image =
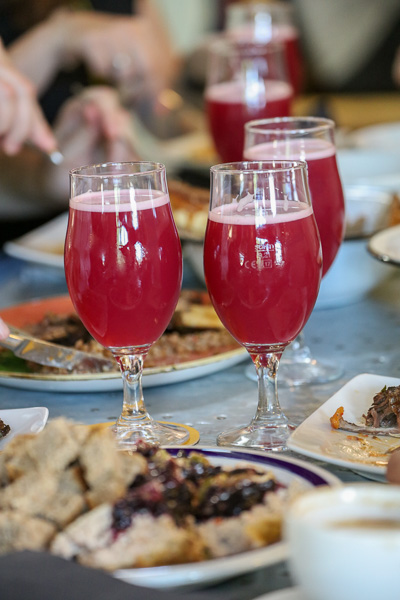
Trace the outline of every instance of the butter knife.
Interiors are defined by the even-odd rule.
[[[107,358],[52,343],[32,337],[9,325],[10,335],[5,339],[0,341],[0,346],[12,351],[17,356],[25,360],[47,366],[71,370],[75,369],[80,372],[107,372],[115,370],[116,361]]]

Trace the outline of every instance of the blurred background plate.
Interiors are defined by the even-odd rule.
[[[359,147],[364,148],[380,149],[393,152],[400,153],[400,147],[399,143],[400,137],[400,122],[391,122],[389,123],[382,123],[358,129],[351,134],[351,139],[352,143]]]
[[[16,239],[5,243],[3,249],[8,255],[13,257],[47,266],[55,267],[64,270],[64,243],[66,232],[69,213],[65,212],[47,223]]]
[[[368,245],[368,249],[373,256],[384,263],[388,263],[393,265],[400,266],[400,224],[378,233],[371,238]]]
[[[387,149],[351,148],[338,150],[337,155],[338,166],[342,182],[344,186],[356,184],[377,185],[391,192],[400,192],[400,152],[391,152]]]
[[[28,408],[0,410],[0,419],[6,424],[10,426],[10,431],[4,438],[0,439],[0,450],[4,448],[14,436],[24,434],[39,433],[44,427],[47,421],[49,412],[46,407],[30,407]]]

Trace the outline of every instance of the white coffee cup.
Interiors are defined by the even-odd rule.
[[[305,600],[376,600],[380,598],[387,600],[400,600],[400,486],[375,483],[355,484],[317,488],[297,498],[290,506],[286,516],[284,530],[289,549],[289,564],[294,581],[299,585]]]

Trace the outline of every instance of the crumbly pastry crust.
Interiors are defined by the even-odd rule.
[[[230,470],[211,465],[202,454],[184,450],[176,459],[163,450],[143,445],[134,452],[117,451],[110,430],[77,425],[64,419],[54,419],[39,435],[16,436],[0,455],[0,555],[21,549],[46,550],[85,565],[111,571],[122,568],[146,567],[191,562],[229,555],[274,543],[281,538],[282,514],[289,495],[287,489],[276,481],[272,473],[258,472],[246,466],[238,466]]]

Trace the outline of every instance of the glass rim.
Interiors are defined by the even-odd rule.
[[[269,41],[269,42],[252,40],[251,42],[238,40],[228,36],[226,36],[215,40],[210,43],[208,50],[210,54],[216,53],[221,56],[234,56],[238,54],[242,54],[244,58],[251,56],[261,51],[263,55],[284,54],[284,46],[282,42],[275,40]]]
[[[167,169],[163,163],[152,161],[112,161],[110,162],[99,163],[93,164],[89,164],[74,168],[69,171],[69,175],[72,177],[89,177],[103,179],[111,177],[135,177],[143,175],[149,175],[155,173],[159,173]],[[118,166],[122,167],[130,165],[128,166],[137,165],[147,165],[150,167],[142,171],[138,170],[137,172],[127,172],[123,170],[114,173],[110,172],[96,172],[96,169],[108,168],[108,169],[114,166]],[[94,172],[88,172],[91,168]]]
[[[210,168],[210,172],[213,174],[228,173],[241,173],[248,174],[252,173],[267,174],[273,174],[291,171],[307,171],[307,162],[304,160],[273,160],[261,160],[241,161],[229,163],[222,163],[215,165]]]
[[[313,133],[331,130],[335,129],[335,123],[332,119],[324,117],[308,116],[288,116],[286,117],[279,117],[253,120],[245,123],[245,131],[253,133],[277,133],[288,134]],[[276,124],[284,124],[305,121],[303,122],[310,121],[311,127],[276,128],[271,125]],[[267,128],[269,124],[271,127]]]

